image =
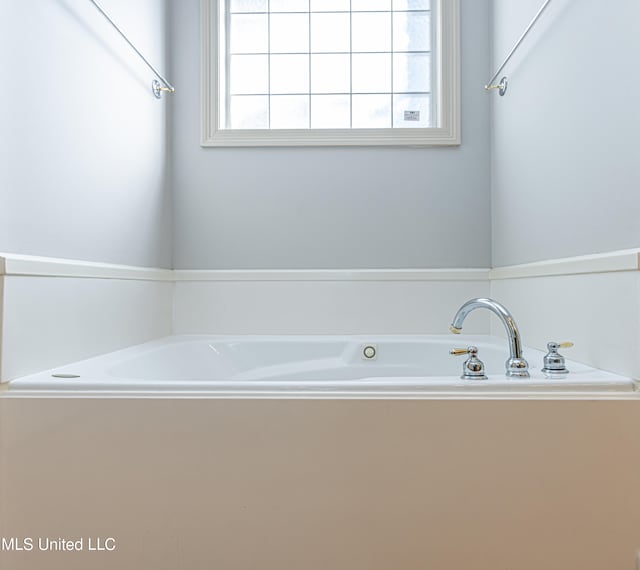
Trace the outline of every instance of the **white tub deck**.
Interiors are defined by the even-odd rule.
[[[487,336],[385,336],[373,335],[351,336],[232,336],[187,335],[169,337],[11,381],[5,391],[6,396],[48,395],[69,396],[75,395],[213,397],[345,397],[390,398],[467,397],[486,396],[507,398],[592,396],[611,397],[636,394],[636,383],[630,379],[568,361],[569,375],[559,378],[548,378],[540,372],[544,352],[525,348],[525,357],[529,360],[531,377],[527,379],[509,379],[504,376],[504,363],[508,355],[506,340]],[[488,380],[464,380],[459,377],[464,357],[449,356],[450,348],[470,345],[479,347],[479,356],[486,364]],[[363,349],[367,346],[376,347],[375,359],[365,359]]]

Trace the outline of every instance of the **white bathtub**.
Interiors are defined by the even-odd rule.
[[[633,380],[568,361],[570,374],[563,378],[546,378],[540,371],[543,355],[540,350],[524,349],[532,371],[530,379],[507,379],[504,375],[504,363],[508,356],[507,340],[485,336],[257,336],[220,336],[190,335],[169,337],[11,381],[6,395],[39,395],[45,393],[63,395],[104,394],[130,396],[193,396],[200,395],[216,397],[427,397],[433,395],[457,397],[487,394],[519,397],[570,394],[614,394],[635,392]],[[450,348],[470,345],[479,347],[479,356],[486,364],[487,380],[461,380],[460,375],[464,357],[449,356]],[[366,359],[363,353],[365,347],[375,347],[375,359]]]

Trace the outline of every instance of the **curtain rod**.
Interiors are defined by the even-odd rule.
[[[532,20],[498,69],[485,86],[485,90],[498,89],[499,94],[503,97],[506,92],[508,83],[507,77],[502,77],[498,84],[493,83],[510,60],[539,18],[552,0],[546,0]]]
[[[161,85],[159,81],[155,79],[152,82],[152,90],[155,97],[159,99],[163,91],[170,93],[174,93],[175,89],[171,83],[155,69],[155,68],[135,46],[102,8],[98,4],[95,0],[89,0],[122,37],[151,70],[164,85]]]

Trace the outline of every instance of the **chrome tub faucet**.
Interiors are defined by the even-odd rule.
[[[509,342],[510,356],[505,364],[507,377],[515,377],[524,378],[529,377],[528,366],[527,362],[523,357],[520,336],[515,320],[508,310],[501,304],[491,299],[485,298],[478,298],[467,301],[457,312],[453,320],[450,330],[455,334],[460,334],[463,323],[468,314],[476,309],[485,308],[496,314],[505,326]]]

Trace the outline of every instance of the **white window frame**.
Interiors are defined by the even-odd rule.
[[[227,129],[221,127],[217,100],[220,96],[219,71],[223,65],[224,37],[218,37],[218,21],[221,10],[219,3],[225,0],[201,0],[201,145],[205,147],[275,146],[427,146],[460,145],[460,0],[432,0],[438,17],[435,27],[435,41],[438,45],[439,63],[436,67],[438,91],[436,127],[425,128],[343,129],[254,129]]]

